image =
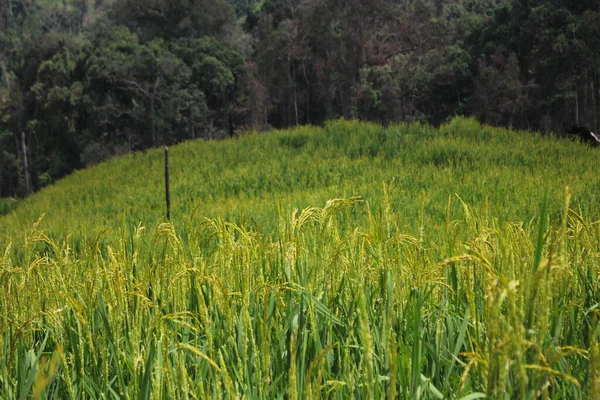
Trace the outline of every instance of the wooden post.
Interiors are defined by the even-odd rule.
[[[169,165],[168,150],[168,146],[165,146],[164,150],[165,154],[165,185],[166,201],[167,219],[170,220],[170,196],[169,175]]]

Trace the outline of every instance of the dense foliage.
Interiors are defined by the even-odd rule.
[[[472,115],[485,123],[560,132],[577,121],[595,130],[600,124],[600,3],[594,0],[465,0],[446,2],[439,0],[394,1],[324,0],[114,0],[6,0],[0,3],[0,196],[24,196],[75,170],[115,155],[192,138],[230,137],[240,131],[321,122],[339,117],[365,119],[383,123],[413,121],[439,123],[454,115]]]
[[[0,395],[1,399],[27,398],[109,399],[132,398],[268,398],[533,399],[590,399],[600,395],[600,330],[597,310],[600,294],[600,192],[600,179],[594,169],[600,154],[587,146],[518,131],[481,126],[475,120],[455,119],[437,129],[419,124],[389,126],[341,121],[327,123],[323,128],[299,127],[290,131],[248,135],[234,140],[190,142],[171,147],[173,220],[164,221],[162,150],[123,156],[74,174],[20,202],[16,209],[0,218]]]

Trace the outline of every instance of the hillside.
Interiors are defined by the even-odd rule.
[[[359,196],[376,209],[381,200],[383,183],[390,186],[393,206],[405,214],[407,230],[415,233],[414,220],[423,206],[427,220],[436,225],[446,219],[448,201],[452,203],[450,219],[463,217],[459,199],[501,221],[516,220],[528,221],[535,217],[546,185],[550,194],[550,211],[555,218],[562,210],[565,187],[570,186],[573,208],[589,218],[598,218],[600,207],[600,180],[593,167],[600,159],[599,152],[568,140],[546,139],[540,135],[481,126],[471,119],[456,119],[438,129],[419,125],[396,125],[386,129],[374,124],[341,121],[329,123],[323,128],[304,127],[262,135],[253,134],[226,141],[198,141],[181,144],[170,148],[172,213],[175,226],[186,226],[191,217],[220,217],[239,222],[242,215],[264,232],[272,232],[276,227],[279,206],[288,209],[324,205],[328,199]],[[21,202],[16,211],[1,218],[3,240],[20,238],[23,230],[43,216],[40,227],[54,237],[94,235],[105,229],[117,229],[124,221],[151,226],[164,217],[164,156],[162,148],[116,158],[106,163],[77,172]]]
[[[579,143],[530,133],[482,126],[472,119],[456,118],[438,129],[417,124],[382,127],[374,124],[340,120],[318,127],[304,127],[225,140],[188,142],[171,148],[172,223],[164,219],[163,153],[160,149],[124,156],[73,174],[29,197],[0,220],[0,398],[35,398],[173,398],[314,398],[318,397],[432,399],[528,398],[535,397],[582,399],[598,396],[600,333],[597,322],[600,267],[600,178],[594,173],[600,153]]]

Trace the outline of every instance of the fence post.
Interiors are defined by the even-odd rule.
[[[168,150],[168,146],[165,146],[164,150],[165,154],[165,185],[166,201],[167,219],[170,220],[170,195],[169,174],[169,163]]]

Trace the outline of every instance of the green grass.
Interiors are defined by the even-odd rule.
[[[245,136],[233,141],[187,143],[171,149],[171,181],[174,223],[178,231],[185,230],[192,216],[223,218],[259,227],[262,232],[276,231],[279,206],[289,209],[323,205],[328,199],[361,196],[374,208],[379,207],[383,182],[393,186],[392,207],[396,210],[402,209],[407,221],[402,224],[410,233],[417,234],[414,223],[424,205],[426,225],[436,225],[446,217],[448,198],[453,197],[451,217],[461,217],[458,196],[466,203],[503,221],[529,221],[535,217],[542,198],[542,188],[548,185],[551,217],[559,218],[566,185],[571,187],[572,207],[584,216],[597,217],[600,203],[600,182],[594,168],[598,163],[598,151],[562,140],[546,140],[542,136],[479,126],[474,120],[457,120],[438,130],[425,126],[397,126],[385,129],[375,125],[340,121],[321,128],[306,127],[287,132]],[[150,227],[165,215],[162,151],[157,150],[123,157],[87,170],[79,171],[21,203],[18,211],[2,219],[4,241],[22,240],[22,230],[44,215],[40,228],[56,239],[75,234],[78,239],[96,236],[104,228],[113,231],[125,221]]]
[[[19,201],[13,198],[0,198],[0,216],[7,214],[14,210],[17,206]]]
[[[420,125],[380,126],[345,121],[223,141],[187,143],[170,148],[173,221],[164,221],[163,154],[159,150],[123,157],[72,175],[22,202],[0,219],[0,295],[0,398],[306,398],[556,398],[584,399],[598,395],[598,314],[600,253],[600,180],[594,172],[600,156],[594,149],[564,140],[482,126],[470,119],[456,119],[438,129]]]

